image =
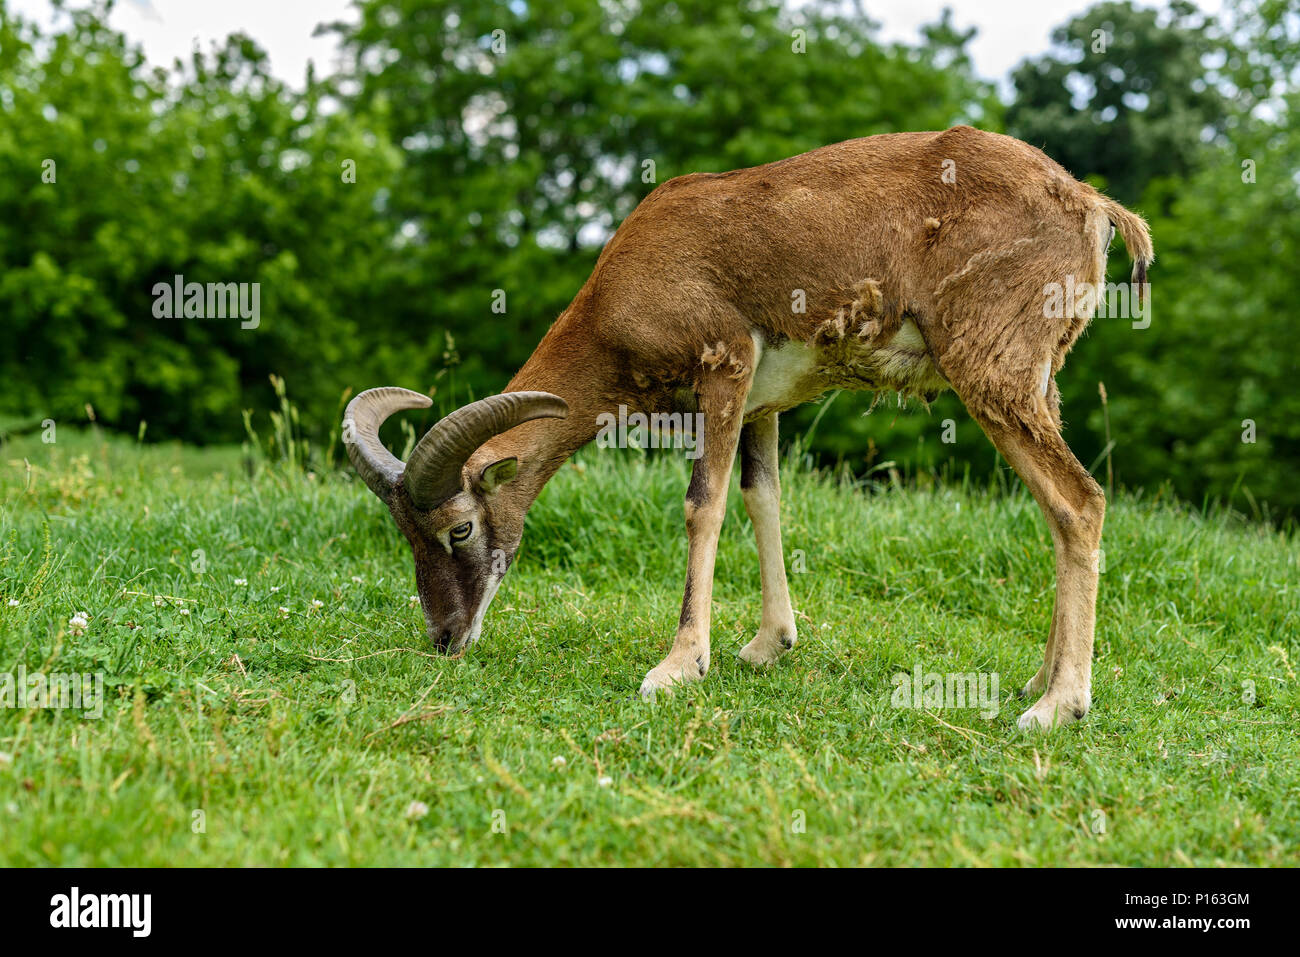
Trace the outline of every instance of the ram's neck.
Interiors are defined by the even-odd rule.
[[[477,451],[468,464],[473,475],[493,461],[513,456],[519,459],[519,476],[498,493],[525,512],[546,483],[576,450],[594,438],[599,430],[598,415],[616,405],[612,358],[596,345],[577,303],[561,315],[504,391],[545,391],[563,398],[569,406],[568,418],[532,420],[492,439]]]

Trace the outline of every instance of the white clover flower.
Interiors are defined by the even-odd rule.
[[[410,820],[417,820],[426,816],[429,811],[428,805],[420,801],[412,801],[408,806],[405,812],[406,818]]]
[[[248,584],[247,579],[243,578],[235,578],[234,581],[234,585],[239,586],[245,586]]]
[[[419,604],[419,597],[416,595],[411,595],[408,600],[409,604],[413,607]]]
[[[567,762],[563,756],[557,756],[552,759],[552,765],[557,768],[562,768],[566,766]]]
[[[351,582],[355,584],[363,584],[363,579],[359,576],[351,576]]]
[[[9,607],[18,607],[20,603],[17,599],[9,599],[8,604]]]
[[[597,781],[598,786],[602,788],[607,788],[613,785],[613,778],[609,776],[601,776]]]
[[[311,603],[314,608],[320,608],[324,605],[323,601],[317,599],[313,599]]]
[[[290,611],[287,607],[281,606],[278,609],[281,618],[286,618],[290,615]]]
[[[68,619],[68,623],[71,634],[75,636],[83,635],[88,625],[88,615],[83,612],[78,612]]]
[[[276,593],[281,590],[281,586],[270,586],[270,593]]]
[[[156,607],[163,607],[166,603],[165,599],[161,597],[155,597],[153,600],[153,605]]]
[[[181,608],[179,611],[180,615],[185,616],[189,616],[191,613],[188,608]]]

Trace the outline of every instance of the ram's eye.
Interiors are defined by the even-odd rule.
[[[470,521],[451,528],[449,537],[452,543],[458,543],[464,541],[469,538],[474,527]]]

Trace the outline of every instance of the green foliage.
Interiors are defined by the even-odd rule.
[[[209,441],[241,437],[240,409],[265,410],[277,400],[265,385],[274,374],[285,376],[302,412],[301,428],[320,444],[334,427],[338,394],[384,381],[444,390],[440,406],[499,389],[588,275],[604,237],[658,181],[684,172],[757,164],[858,134],[995,120],[999,107],[987,85],[974,81],[961,36],[943,19],[917,48],[877,43],[869,20],[839,16],[818,3],[787,13],[777,4],[650,3],[640,13],[583,3],[511,4],[365,3],[358,27],[338,28],[353,60],[343,72],[295,93],[269,75],[265,55],[243,36],[169,74],[153,70],[93,11],[76,12],[49,38],[14,17],[4,17],[0,152],[0,316],[10,348],[0,355],[0,371],[12,385],[0,399],[0,414],[77,419],[89,403],[100,421],[132,432],[146,419],[151,437]],[[233,320],[155,318],[153,287],[180,274],[189,282],[259,282],[262,320],[255,330]],[[496,289],[507,295],[504,315],[489,309]],[[41,182],[45,158],[54,160],[54,182]],[[354,162],[355,182],[343,182],[343,162]],[[505,30],[501,54],[491,49],[496,29]],[[452,340],[469,344],[461,361]]]
[[[753,536],[734,488],[718,554],[711,671],[705,680],[653,704],[630,700],[643,674],[666,653],[677,619],[686,543],[680,527],[686,460],[593,450],[553,479],[530,516],[521,552],[486,621],[483,639],[458,661],[431,656],[414,606],[410,550],[379,502],[355,480],[267,471],[247,480],[235,449],[193,450],[63,431],[53,446],[32,437],[5,447],[0,463],[0,666],[103,674],[108,700],[98,721],[70,711],[0,708],[0,865],[22,865],[1051,865],[1293,865],[1297,840],[1300,592],[1295,538],[1216,510],[1206,513],[1121,495],[1108,512],[1091,715],[1045,739],[1016,732],[1017,688],[1040,663],[1052,609],[1052,542],[1036,506],[1020,488],[1004,495],[978,486],[876,494],[786,465],[783,513],[801,639],[777,666],[758,674],[735,657],[759,624],[759,577]],[[998,673],[1000,710],[988,720],[974,710],[893,708],[893,678],[917,667],[940,673]],[[68,618],[86,611],[85,634],[72,634]]]
[[[93,12],[77,12],[63,30],[47,38],[14,17],[0,17],[0,114],[0,315],[6,347],[0,354],[0,411],[71,419],[90,403],[101,420],[132,432],[146,418],[153,436],[205,441],[239,438],[241,406],[270,404],[269,374],[289,375],[296,394],[319,408],[316,430],[346,384],[358,387],[379,368],[357,360],[369,316],[382,313],[383,292],[368,283],[369,274],[392,256],[389,225],[375,213],[399,154],[364,121],[323,107],[320,87],[296,95],[270,76],[265,55],[247,38],[232,36],[220,51],[198,55],[172,78],[146,70],[139,56]],[[261,320],[255,329],[243,329],[238,319],[156,317],[154,287],[180,274],[186,281],[259,283]],[[365,156],[355,184],[342,181],[342,160]]]
[[[1259,517],[1293,518],[1300,509],[1300,490],[1293,478],[1300,451],[1300,409],[1294,387],[1300,364],[1291,342],[1293,304],[1300,295],[1300,275],[1283,265],[1296,260],[1299,222],[1300,140],[1290,122],[1299,100],[1293,92],[1300,46],[1300,21],[1292,3],[1238,3],[1226,28],[1184,3],[1163,12],[1117,3],[1100,4],[1060,29],[1055,38],[1064,49],[1026,64],[1015,75],[1018,97],[1008,112],[1009,129],[1148,214],[1156,247],[1150,328],[1136,329],[1128,318],[1100,318],[1076,346],[1059,380],[1070,442],[1085,465],[1096,461],[1106,446],[1099,385],[1109,394],[1116,480],[1133,486],[1168,487],[1193,501],[1216,497]],[[1112,256],[1111,281],[1128,282],[1129,261],[1120,252]],[[1090,52],[1093,30],[1108,31],[1106,52]],[[1073,90],[1092,91],[1078,103]]]
[[[1295,346],[1294,304],[1300,300],[1300,273],[1283,265],[1300,260],[1300,133],[1292,129],[1284,136],[1244,144],[1186,182],[1165,182],[1152,191],[1152,206],[1171,210],[1153,221],[1154,234],[1181,238],[1164,245],[1151,327],[1140,332],[1112,322],[1085,349],[1116,342],[1106,384],[1112,391],[1113,421],[1120,443],[1115,455],[1129,477],[1164,473],[1177,493],[1192,499],[1205,495],[1233,501],[1241,509],[1275,518],[1300,506],[1293,465],[1300,460],[1300,363]],[[1242,162],[1250,162],[1254,181],[1246,182]]]
[[[1147,183],[1158,177],[1185,177],[1198,167],[1207,136],[1224,137],[1234,120],[1232,97],[1227,90],[1229,67],[1237,63],[1235,45],[1213,18],[1186,0],[1173,0],[1165,10],[1138,7],[1126,1],[1099,3],[1053,32],[1054,51],[1023,63],[1012,75],[1017,95],[1007,112],[1008,132],[1040,147],[1078,177],[1092,176],[1114,197],[1129,204],[1139,200]]]
[[[409,238],[389,308],[405,348],[430,352],[444,328],[465,345],[464,379],[479,393],[499,389],[582,285],[611,231],[656,184],[679,174],[758,165],[842,139],[894,130],[942,128],[959,121],[995,120],[999,108],[988,85],[974,81],[961,36],[942,20],[916,49],[878,43],[868,20],[834,15],[831,4],[811,3],[789,12],[780,3],[720,4],[705,0],[652,0],[634,5],[545,0],[535,3],[406,0],[363,4],[358,25],[337,28],[352,61],[335,80],[356,113],[381,113],[405,158],[389,210]],[[506,293],[505,314],[491,311],[495,289]]]
[[[354,23],[330,25],[346,53],[337,72],[294,90],[271,76],[265,54],[243,35],[167,71],[148,69],[139,52],[105,24],[102,5],[67,14],[45,35],[0,4],[0,373],[0,426],[24,431],[48,417],[67,424],[91,413],[101,425],[154,439],[240,442],[248,409],[256,432],[281,400],[268,383],[280,375],[300,412],[295,428],[322,468],[336,461],[339,397],[385,382],[430,391],[441,411],[501,387],[584,282],[607,235],[656,184],[681,173],[759,164],[854,135],[972,123],[1019,134],[1152,217],[1156,249],[1153,327],[1138,331],[1122,320],[1097,321],[1060,376],[1068,439],[1088,466],[1106,449],[1099,383],[1110,393],[1114,476],[1123,485],[1230,498],[1237,507],[1282,519],[1300,509],[1293,384],[1297,370],[1284,333],[1297,278],[1282,265],[1293,252],[1298,155],[1291,123],[1300,34],[1293,0],[1237,0],[1216,20],[1178,1],[1161,10],[1107,1],[1060,26],[1051,49],[1015,71],[1015,99],[1005,108],[970,67],[968,40],[945,14],[913,44],[882,43],[871,20],[846,4],[653,0],[638,3],[363,0]],[[786,435],[803,435],[808,455],[885,483],[988,474],[998,460],[955,396],[901,415],[892,399],[846,394],[786,417]],[[248,329],[237,319],[156,317],[154,287],[180,276],[195,283],[258,283],[261,322]],[[1257,422],[1258,443],[1239,442],[1244,418]],[[1240,182],[1242,160],[1256,161],[1257,183]],[[1093,52],[1095,30],[1105,31],[1106,52]],[[1112,278],[1128,276],[1117,254]]]

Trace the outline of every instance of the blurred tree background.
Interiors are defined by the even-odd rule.
[[[154,68],[107,24],[103,4],[66,11],[51,32],[19,19],[0,1],[0,416],[9,427],[86,419],[88,405],[106,426],[206,444],[243,438],[242,408],[263,412],[278,404],[269,375],[283,375],[307,436],[328,440],[345,393],[388,382],[433,391],[442,410],[500,388],[585,280],[610,232],[655,185],[682,173],[753,166],[858,135],[968,124],[1020,136],[1150,218],[1157,247],[1151,327],[1098,318],[1060,375],[1068,439],[1087,466],[1108,459],[1117,483],[1227,501],[1255,515],[1282,518],[1300,512],[1300,399],[1296,353],[1286,332],[1300,297],[1297,252],[1300,139],[1293,128],[1300,34],[1297,0],[1232,0],[1218,21],[1180,0],[1160,8],[1103,2],[1057,29],[1051,48],[1015,70],[1008,103],[972,70],[965,34],[945,15],[912,44],[886,43],[860,5],[689,0],[361,1],[354,22],[320,26],[338,37],[345,55],[338,71],[293,88],[274,78],[264,51],[239,34],[167,71]],[[952,396],[899,415],[887,401],[868,417],[869,396],[845,394],[785,418],[819,460],[878,477],[987,474],[995,453]],[[191,282],[260,282],[260,325],[244,330],[237,319],[156,319],[153,287],[178,275]],[[1127,280],[1128,260],[1116,251],[1112,279]],[[940,441],[951,418],[957,441]]]

